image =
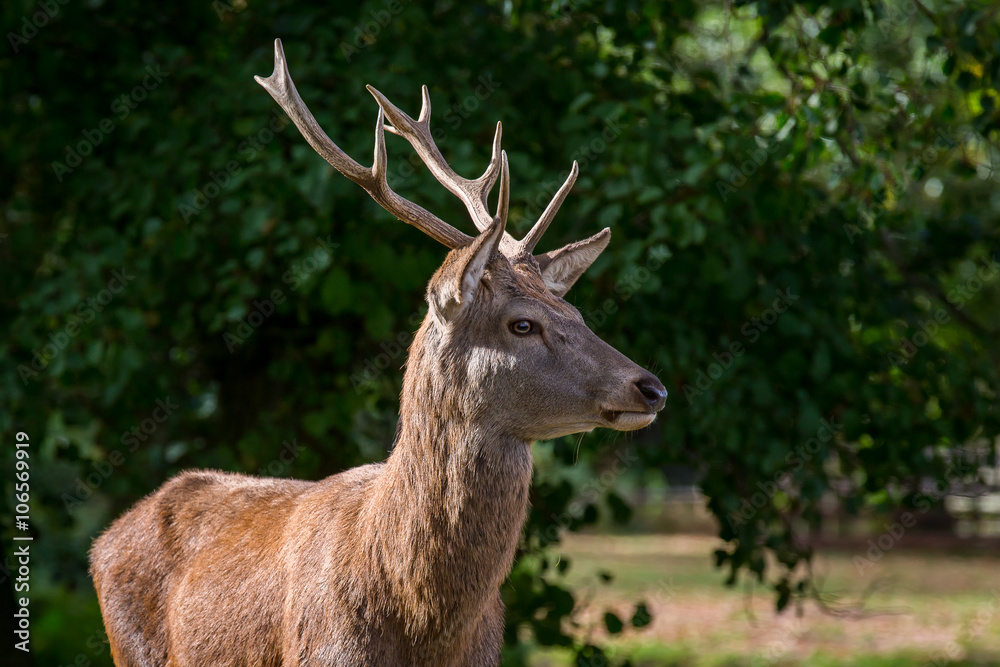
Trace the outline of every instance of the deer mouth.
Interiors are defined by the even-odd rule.
[[[621,431],[630,431],[640,429],[650,425],[656,419],[656,411],[651,412],[602,410],[600,416],[610,428]]]

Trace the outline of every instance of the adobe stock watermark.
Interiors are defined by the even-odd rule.
[[[91,461],[91,469],[82,477],[77,477],[73,492],[64,492],[61,499],[67,512],[71,513],[89,499],[126,460],[128,455],[136,452],[143,443],[152,435],[180,408],[179,404],[173,402],[169,396],[164,399],[157,399],[150,414],[120,436],[120,441],[124,448],[111,451],[103,461]]]
[[[801,618],[796,616],[788,620],[786,630],[782,636],[771,641],[754,655],[750,662],[750,667],[769,667],[783,660],[786,655],[792,651],[801,639],[808,636],[809,629]]]
[[[933,505],[933,500],[947,495],[953,483],[979,470],[983,462],[979,461],[969,461],[962,457],[955,457],[950,462],[943,479],[935,479],[933,492],[929,494],[920,493],[915,495],[913,502],[915,511],[906,510],[901,513],[896,521],[883,524],[883,532],[867,541],[868,548],[864,556],[856,555],[852,560],[858,575],[864,575],[865,571],[876,564],[890,551],[901,542],[907,531],[916,526],[919,518],[928,512]]]
[[[720,179],[716,181],[716,188],[723,202],[727,201],[730,195],[745,185],[781,146],[777,135],[769,139],[763,139],[759,137],[753,137],[758,146],[754,150],[746,149],[747,158],[738,167],[734,165],[728,165],[728,169],[731,174],[727,182]]]
[[[244,344],[265,321],[276,312],[277,308],[288,299],[283,288],[277,287],[270,292],[269,296],[252,300],[252,307],[246,315],[239,319],[235,330],[223,332],[223,339],[229,352],[234,352],[238,346]],[[334,252],[341,244],[332,242],[329,234],[326,239],[316,237],[316,247],[304,258],[294,261],[282,275],[282,283],[288,286],[291,291],[296,291],[311,274],[329,266]]]
[[[889,39],[892,29],[902,27],[913,20],[917,10],[915,2],[903,2],[898,5],[896,3],[884,1],[880,3],[885,11],[884,16],[876,21],[876,25],[884,39]]]
[[[570,161],[576,161],[581,174],[619,138],[631,126],[621,120],[620,115],[608,116],[603,119],[603,126],[600,135],[577,147],[570,156]],[[534,220],[538,218],[548,205],[554,195],[561,187],[571,172],[567,169],[556,180],[543,182],[539,191],[528,201],[524,211],[524,217]]]
[[[83,139],[72,145],[65,145],[64,162],[55,161],[50,164],[59,182],[83,163],[84,158],[90,156],[106,137],[116,129],[118,123],[126,119],[139,103],[145,100],[150,92],[156,89],[169,74],[161,70],[160,65],[148,65],[144,70],[146,74],[136,86],[115,98],[110,107],[115,117],[104,117],[95,128],[82,131]]]
[[[549,11],[546,14],[547,29],[552,30],[560,21],[564,21],[568,19],[584,4],[584,0],[560,0],[556,3],[551,3]]]
[[[379,35],[403,10],[403,0],[384,0],[384,8],[370,11],[371,18],[355,26],[353,37],[350,43],[342,41],[339,46],[342,54],[348,64],[358,54],[375,44]]]
[[[76,306],[73,313],[68,316],[64,326],[48,335],[48,342],[39,349],[33,349],[31,362],[19,364],[17,371],[22,381],[26,386],[30,380],[38,377],[49,365],[69,344],[71,340],[80,334],[84,325],[94,321],[97,317],[128,284],[136,277],[128,273],[124,267],[120,270],[112,271],[112,277],[107,286],[95,295],[82,300]]]
[[[226,164],[223,170],[209,172],[209,182],[189,192],[187,201],[180,201],[176,207],[186,224],[190,224],[190,219],[202,211],[232,183],[232,179],[242,171],[244,165],[232,158]],[[237,152],[245,164],[252,162],[257,156],[290,122],[275,110],[267,125],[245,139],[237,146]]]
[[[833,416],[828,419],[821,419],[816,435],[786,454],[783,467],[774,474],[771,480],[757,482],[758,490],[748,497],[743,498],[738,509],[728,513],[726,519],[729,526],[734,530],[752,520],[760,510],[771,503],[774,496],[780,491],[791,487],[792,476],[800,470],[821,451],[824,445],[832,441],[843,428],[843,424],[837,424]]]
[[[414,332],[420,325],[424,316],[424,311],[419,310],[412,312],[406,321],[410,328],[399,331],[390,341],[384,341],[379,344],[381,352],[365,360],[361,370],[354,373],[350,376],[350,382],[356,393],[360,393],[366,387],[373,385],[377,378],[397,360],[405,356],[407,350],[414,337]]]
[[[672,576],[665,579],[659,579],[654,585],[644,588],[642,601],[638,603],[631,619],[631,626],[638,629],[646,627],[653,621],[653,615],[649,607],[664,607],[673,602],[680,592],[679,587]],[[602,647],[598,652],[589,654],[578,653],[573,664],[577,667],[610,667],[621,664],[629,664],[628,659],[633,653],[627,645],[610,644]],[[626,663],[619,662],[619,657],[625,657]]]
[[[305,450],[305,446],[297,444],[297,438],[292,437],[291,441],[283,440],[278,453],[273,459],[256,470],[255,475],[260,476],[280,477],[287,474],[295,460],[297,459],[301,452]]]
[[[631,449],[620,449],[615,452],[615,460],[611,467],[603,471],[595,478],[590,478],[580,487],[580,491],[576,498],[569,502],[565,510],[559,514],[554,514],[550,516],[551,521],[545,530],[544,535],[550,541],[557,540],[560,529],[567,529],[571,526],[573,521],[579,519],[584,513],[587,507],[596,502],[615,486],[620,477],[638,462],[639,458],[633,454]]]
[[[737,340],[732,342],[727,349],[721,352],[714,352],[712,356],[715,361],[705,368],[698,370],[693,385],[685,383],[682,388],[689,405],[694,404],[694,399],[703,395],[713,383],[724,376],[734,365],[736,360],[746,353],[748,345],[752,345],[778,321],[780,315],[784,313],[800,299],[800,295],[795,295],[790,287],[783,290],[776,290],[776,296],[770,307],[764,310],[759,317],[753,317],[742,325],[740,331],[747,341],[747,345]]]
[[[22,17],[19,33],[10,32],[6,35],[15,55],[19,52],[21,46],[26,44],[37,35],[40,30],[49,24],[52,19],[60,13],[60,5],[68,4],[69,0],[40,0],[36,3],[39,9],[30,15],[26,15]]]
[[[247,0],[213,0],[212,5],[213,10],[220,21],[225,21],[228,15],[235,15],[244,11],[247,7]]]
[[[895,201],[902,200],[906,190],[913,184],[920,182],[941,156],[956,147],[967,142],[969,138],[977,134],[970,125],[961,125],[953,130],[939,129],[934,143],[923,150],[919,157],[915,170],[915,175],[911,178],[908,173],[902,181],[890,186],[887,190],[892,193]],[[888,198],[887,194],[876,199],[866,208],[860,205],[857,223],[843,223],[842,228],[849,242],[853,245],[855,238],[871,231],[876,220],[884,214],[886,210],[884,203]]]
[[[91,661],[91,657],[95,657],[99,658],[108,653],[108,660],[113,660],[110,654],[110,641],[107,634],[102,629],[98,631],[90,634],[86,639],[84,643],[88,650],[79,652],[71,662],[67,662],[65,667],[94,667],[95,661]],[[101,661],[102,664],[106,664],[106,661]]]
[[[620,303],[624,303],[637,293],[641,286],[649,281],[655,272],[659,270],[671,255],[669,249],[665,247],[653,247],[648,252],[644,263],[640,266],[633,266],[615,283],[613,291],[616,296],[607,298],[594,308],[582,308],[581,313],[587,326],[593,330],[603,325],[613,315],[618,311]]]
[[[647,601],[659,605],[665,605],[673,601],[679,593],[679,586],[675,583],[673,575],[665,579],[660,579],[652,590],[652,592],[647,599]],[[646,620],[647,622],[653,620],[650,615]]]
[[[952,320],[952,315],[945,307],[939,307],[934,312],[932,317],[925,320],[918,320],[917,331],[910,336],[904,337],[897,350],[890,351],[887,356],[892,366],[898,368],[909,363],[921,348],[927,345],[940,333],[941,327]],[[956,311],[961,311],[969,300],[1000,274],[1000,262],[991,257],[980,259],[981,265],[971,278],[948,292],[946,298]]]
[[[925,667],[946,667],[953,664],[962,659],[966,652],[963,646],[968,646],[972,640],[981,635],[992,624],[1000,610],[1000,589],[995,588],[991,591],[992,599],[979,605],[971,619],[964,623],[956,638],[948,642],[946,646],[934,652],[928,661],[924,663]]]
[[[497,89],[501,87],[502,83],[493,79],[492,73],[480,74],[476,81],[476,86],[471,94],[464,96],[462,100],[451,105],[442,116],[442,120],[446,123],[452,131],[459,129],[463,122],[479,109],[482,102],[486,101]],[[438,137],[434,137],[436,141]]]

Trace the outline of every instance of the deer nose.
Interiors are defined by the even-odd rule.
[[[658,379],[650,374],[634,382],[636,386],[643,398],[644,403],[653,411],[658,411],[663,408],[668,394],[666,389]]]

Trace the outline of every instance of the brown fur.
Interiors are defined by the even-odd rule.
[[[504,611],[498,590],[509,572],[526,511],[532,467],[530,441],[602,426],[614,428],[620,411],[653,415],[659,407],[644,399],[638,382],[659,382],[587,330],[577,310],[547,290],[534,260],[511,261],[497,251],[492,229],[468,247],[452,251],[429,285],[430,311],[412,343],[404,378],[397,440],[386,462],[362,466],[316,482],[268,479],[210,471],[188,471],[176,476],[113,523],[92,547],[91,569],[116,666],[184,666],[491,666],[499,663]],[[518,337],[510,331],[511,320],[536,321],[542,333]],[[463,280],[475,285],[474,299],[461,295]]]

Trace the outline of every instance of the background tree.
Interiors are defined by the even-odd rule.
[[[406,109],[417,110],[419,84],[430,85],[442,149],[459,173],[478,174],[487,162],[493,123],[503,120],[512,176],[511,230],[523,234],[576,158],[582,175],[549,238],[556,244],[611,225],[614,242],[571,296],[595,330],[628,355],[653,367],[672,390],[667,412],[652,430],[610,444],[602,434],[537,445],[540,463],[521,557],[504,591],[508,606],[508,662],[524,660],[523,641],[575,646],[583,662],[600,654],[571,625],[575,596],[559,584],[558,527],[579,528],[605,513],[626,522],[630,511],[612,484],[581,487],[579,470],[652,469],[681,462],[696,469],[726,545],[714,555],[731,577],[754,576],[774,588],[778,608],[812,592],[808,564],[822,497],[835,497],[845,509],[931,507],[947,485],[974,478],[979,463],[996,463],[999,199],[996,183],[998,9],[991,3],[900,2],[442,2],[375,0],[347,7],[247,0],[187,1],[143,5],[10,1],[0,10],[10,50],[0,60],[1,323],[0,411],[5,469],[11,470],[13,432],[32,437],[33,643],[37,664],[69,664],[80,655],[110,665],[85,561],[90,540],[115,516],[181,468],[208,467],[314,479],[385,455],[392,438],[405,347],[419,319],[424,284],[445,254],[434,242],[397,223],[317,157],[251,76],[270,73],[272,40],[282,36],[301,91],[321,123],[350,155],[367,159],[376,107],[363,88],[371,82]],[[394,188],[464,226],[462,209],[413,159],[404,143],[389,139]],[[649,622],[641,604],[633,619],[605,618],[608,631]],[[12,474],[4,473],[5,532],[11,533]],[[10,575],[4,574],[4,605],[12,600]]]

